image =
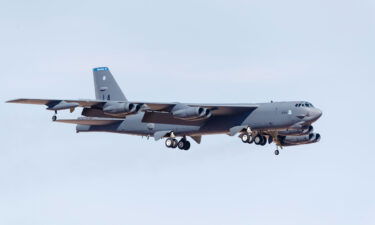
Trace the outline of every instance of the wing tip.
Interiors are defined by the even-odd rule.
[[[6,101],[6,103],[16,103],[21,99],[14,99]]]

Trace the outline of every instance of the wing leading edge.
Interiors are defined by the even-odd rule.
[[[67,103],[76,103],[80,104],[77,106],[82,107],[90,107],[96,105],[105,103],[107,101],[95,100],[73,100],[53,99],[32,99],[23,98],[19,99],[16,99],[7,101],[7,103],[11,103],[28,104],[44,105],[48,106],[51,105],[56,104],[63,101]]]
[[[143,122],[155,122],[171,124],[192,125],[199,125],[205,120],[189,122],[177,119],[172,117],[171,112],[177,104],[182,104],[191,107],[202,107],[210,110],[213,116],[233,115],[242,113],[251,112],[257,108],[257,105],[249,104],[201,104],[179,103],[165,103],[143,102],[130,102],[136,104],[143,105],[141,111],[146,112],[144,117]],[[73,109],[77,107],[82,107],[86,110],[81,114],[90,117],[112,117],[103,113],[87,114],[87,111],[94,110],[102,112],[103,106],[108,102],[121,103],[125,101],[92,100],[74,100],[52,99],[32,99],[23,98],[6,101],[8,103],[31,104],[42,105],[46,105],[48,110],[54,110]]]

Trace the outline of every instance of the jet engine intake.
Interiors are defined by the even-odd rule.
[[[139,110],[140,107],[137,107],[138,105],[126,102],[122,103],[114,102],[109,102],[105,104],[103,108],[103,112],[107,114],[127,114],[132,113]]]
[[[172,115],[176,118],[187,120],[194,120],[208,118],[211,116],[211,111],[208,109],[200,107],[186,107],[181,109],[180,109],[173,111],[172,110]]]
[[[292,145],[307,144],[319,142],[321,137],[320,134],[316,133],[311,133],[307,135],[297,136],[289,136],[279,137],[281,144],[285,146]]]

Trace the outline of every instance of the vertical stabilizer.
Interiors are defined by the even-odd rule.
[[[93,69],[94,82],[95,88],[96,99],[99,100],[105,100],[124,101],[128,101],[118,85],[116,81],[112,75],[108,67],[99,67]]]

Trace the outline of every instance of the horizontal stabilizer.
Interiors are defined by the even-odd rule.
[[[125,121],[122,119],[110,118],[106,118],[88,117],[81,117],[77,119],[65,119],[57,120],[54,122],[68,123],[72,124],[87,125],[108,125],[123,122],[121,121]]]

